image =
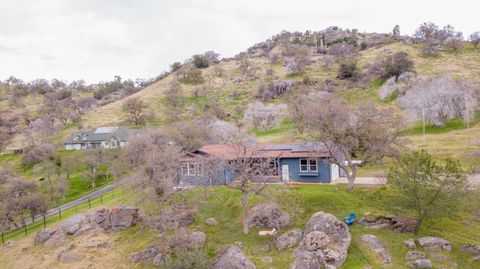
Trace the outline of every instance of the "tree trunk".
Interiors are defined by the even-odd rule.
[[[96,189],[96,167],[93,167],[92,170],[92,189]]]
[[[347,188],[348,192],[353,192],[354,188],[354,183],[356,176],[356,170],[357,169],[353,168],[351,173],[346,172],[347,176],[348,183]]]
[[[414,233],[416,235],[417,235],[424,220],[425,216],[421,216],[421,217],[417,219],[417,222],[415,226]]]
[[[247,190],[243,189],[242,190],[242,207],[244,219],[243,220],[243,232],[245,235],[249,233],[249,230],[248,225],[246,221],[247,207],[247,200],[248,194]]]

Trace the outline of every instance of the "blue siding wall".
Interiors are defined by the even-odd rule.
[[[227,165],[223,171],[219,172],[219,174],[214,177],[211,181],[207,182],[206,182],[205,178],[204,178],[197,176],[186,176],[185,175],[184,180],[186,180],[188,184],[197,186],[202,185],[206,186],[211,185],[220,185],[231,184],[234,179],[235,179],[235,175],[233,170],[231,167]],[[180,180],[180,176],[179,174],[179,178]]]
[[[318,173],[300,173],[300,163],[298,158],[290,158],[286,159],[280,159],[280,170],[282,165],[289,165],[289,177],[290,181],[306,182],[319,183],[329,183],[331,178],[330,167],[329,163],[325,160],[317,159],[318,167]]]

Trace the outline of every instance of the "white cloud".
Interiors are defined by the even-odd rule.
[[[357,28],[361,31],[389,32],[396,23],[401,26],[402,32],[411,34],[421,22],[432,21],[440,25],[452,24],[467,35],[476,30],[476,11],[480,6],[473,1],[459,0],[453,4],[439,1],[382,1],[378,0],[362,1],[329,1],[307,0],[285,1],[184,0],[170,1],[140,0],[46,0],[38,1],[16,0],[3,0],[0,9],[0,79],[13,75],[28,80],[40,77],[71,80],[83,78],[90,82],[109,80],[116,74],[126,78],[153,77],[166,70],[173,61],[182,61],[195,53],[214,50],[228,57],[246,49],[250,45],[261,41],[283,30],[318,30],[331,25],[338,25],[345,28]]]

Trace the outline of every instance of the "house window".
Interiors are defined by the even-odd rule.
[[[300,172],[306,172],[310,171],[308,169],[308,160],[306,159],[300,159]]]
[[[300,159],[300,172],[303,173],[317,173],[318,171],[318,164],[316,159],[309,159],[303,158],[305,159]]]
[[[198,176],[203,174],[203,167],[201,164],[193,163],[183,163],[181,169],[181,174],[187,176]]]
[[[309,168],[310,172],[317,172],[317,160],[315,159],[310,159],[309,162]]]

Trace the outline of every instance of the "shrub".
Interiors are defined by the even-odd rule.
[[[336,56],[347,57],[354,55],[356,53],[356,49],[355,46],[348,44],[341,43],[339,44],[335,44],[331,46],[327,49],[327,54]]]
[[[192,62],[195,67],[198,68],[207,68],[209,66],[209,62],[208,58],[204,55],[194,55],[192,58]]]
[[[357,65],[357,60],[352,58],[350,59],[345,59],[340,62],[340,64],[339,68],[337,72],[337,78],[342,79],[351,79],[353,80],[358,78],[360,74]]]
[[[417,77],[414,82],[410,81],[410,84],[404,85],[404,94],[400,93],[398,99],[399,104],[405,109],[407,114],[415,116],[417,119],[421,119],[424,112],[426,121],[436,126],[442,126],[448,120],[454,118],[467,118],[471,119],[474,110],[477,106],[478,98],[476,94],[478,90],[478,86],[470,82],[457,82],[447,75],[440,78]]]
[[[372,78],[377,78],[388,79],[392,77],[397,77],[406,72],[413,72],[414,63],[406,52],[398,52],[393,55],[379,58],[368,70],[368,75]]]
[[[181,69],[177,71],[176,75],[179,81],[183,83],[198,84],[199,84],[203,83],[204,79],[203,79],[201,70],[200,70],[189,64],[185,65],[181,68]]]
[[[41,144],[43,145],[36,146],[29,149],[27,151],[23,157],[22,156],[21,163],[24,165],[29,165],[29,166],[37,164],[41,162],[50,156],[55,152],[55,146],[51,144]]]
[[[178,70],[182,67],[182,64],[179,62],[174,62],[174,63],[170,65],[170,72],[174,72]]]

